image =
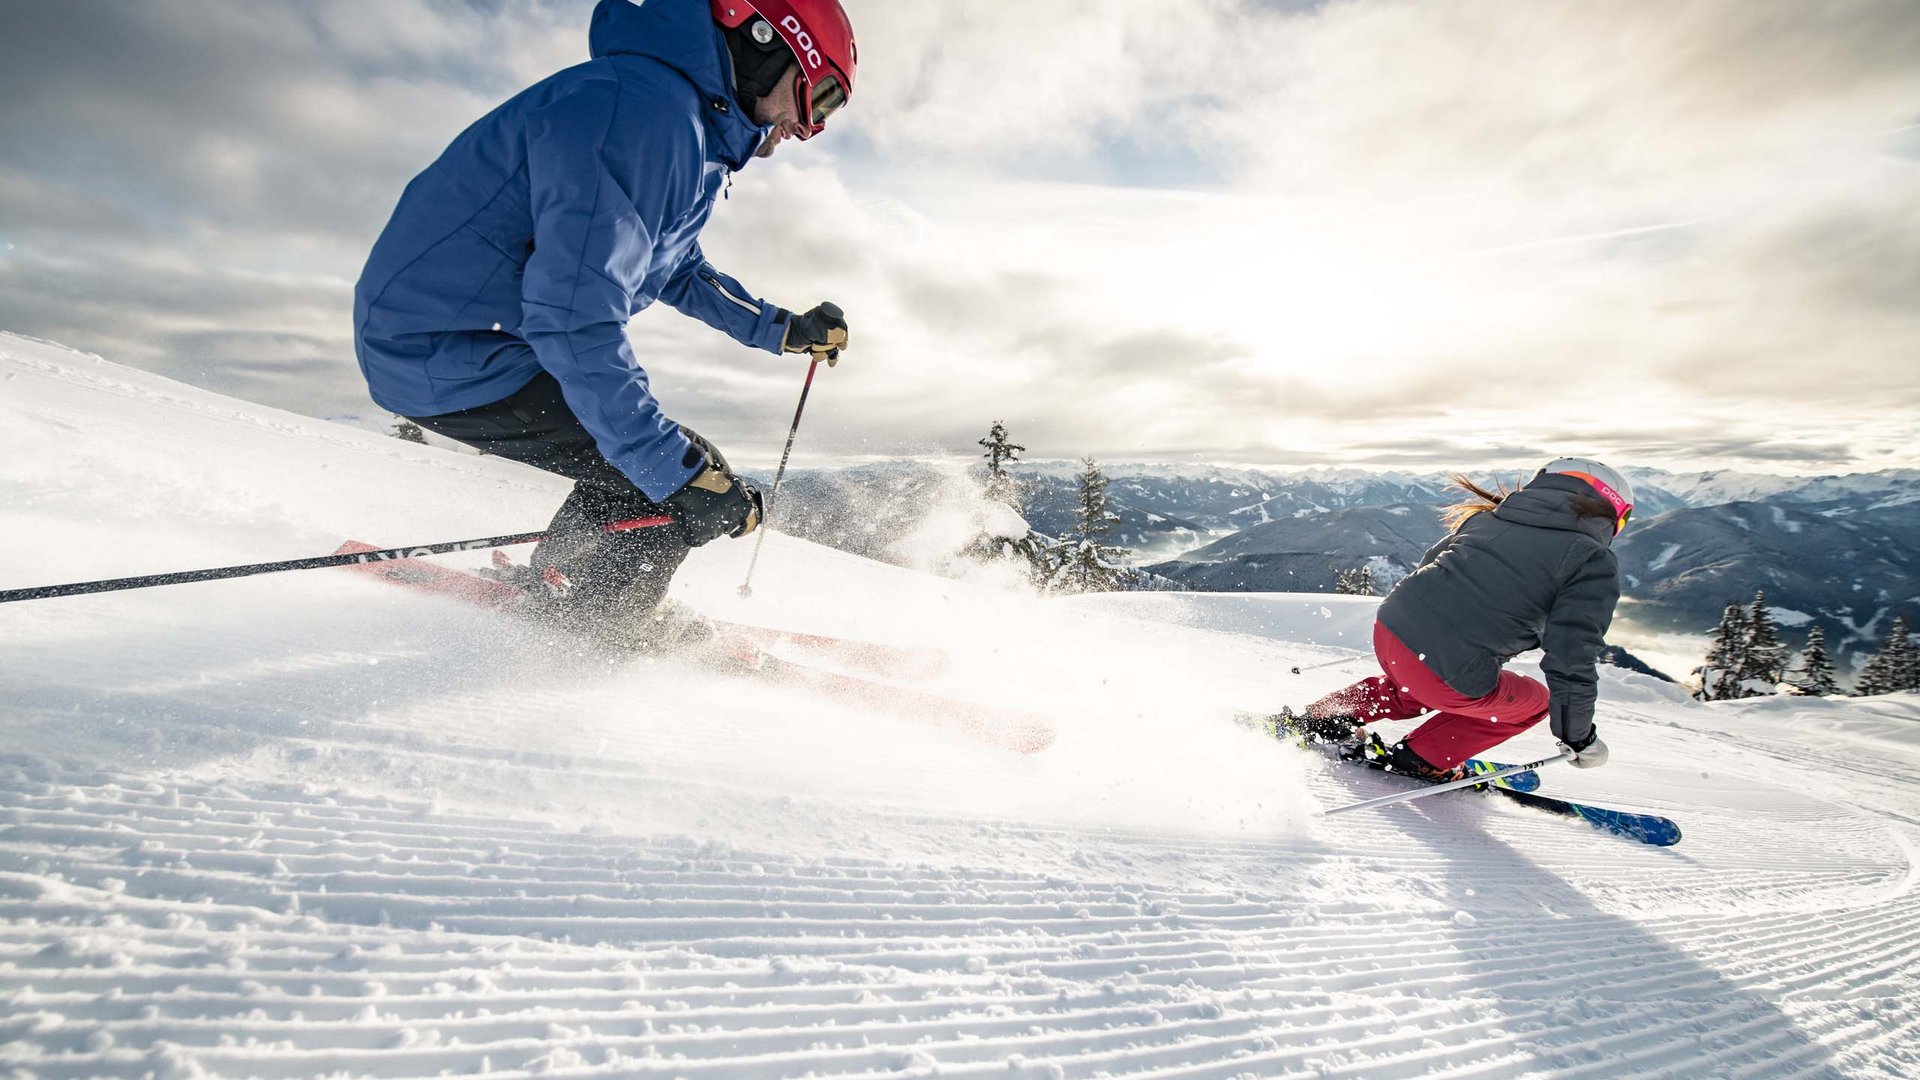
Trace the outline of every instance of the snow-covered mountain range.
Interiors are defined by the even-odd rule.
[[[1784,639],[1797,647],[1814,624],[1822,626],[1844,669],[1861,663],[1878,645],[1894,613],[1920,614],[1920,471],[1894,470],[1849,476],[1790,477],[1728,472],[1677,473],[1629,468],[1639,505],[1634,522],[1619,540],[1629,618],[1654,630],[1699,634],[1714,626],[1726,604],[1747,602],[1763,589],[1784,620]],[[1448,475],[1340,470],[1273,471],[1188,465],[1118,463],[1104,466],[1118,523],[1114,541],[1136,552],[1136,563],[1187,588],[1217,591],[1332,591],[1340,571],[1367,565],[1382,588],[1404,575],[1443,532],[1438,509],[1459,497]],[[953,508],[971,498],[966,462],[909,461],[801,471],[788,479],[792,497],[783,510],[788,527],[820,543],[906,565],[921,565],[934,536],[957,547],[966,538]],[[1016,466],[1024,490],[1024,513],[1036,530],[1056,536],[1073,533],[1078,462],[1041,462]],[[1518,483],[1526,478],[1484,469],[1474,473],[1484,482]]]

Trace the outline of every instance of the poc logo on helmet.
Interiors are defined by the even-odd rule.
[[[795,39],[810,68],[817,69],[822,65],[822,59],[815,46],[812,38],[798,20],[792,14],[782,17],[781,25],[795,35]]]

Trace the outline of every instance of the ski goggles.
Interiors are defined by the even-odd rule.
[[[815,81],[804,76],[794,82],[797,113],[803,120],[803,128],[808,129],[801,139],[809,138],[822,132],[829,117],[839,110],[848,100],[845,83],[836,72],[829,72]]]
[[[1589,484],[1610,504],[1615,516],[1615,535],[1619,534],[1630,520],[1634,505],[1629,502],[1607,483],[1595,476],[1582,472],[1567,472],[1562,474],[1578,478]]]

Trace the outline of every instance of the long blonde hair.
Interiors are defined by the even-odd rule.
[[[1494,482],[1494,490],[1490,491],[1461,474],[1452,475],[1453,484],[1469,496],[1442,509],[1442,520],[1449,532],[1457,531],[1460,527],[1475,516],[1495,509],[1520,485],[1510,488],[1498,481]],[[1610,522],[1614,520],[1614,512],[1610,504],[1591,493],[1583,493],[1575,497],[1573,505],[1576,514],[1583,517],[1592,517]]]
[[[1444,508],[1442,512],[1442,519],[1449,532],[1455,531],[1476,515],[1495,510],[1513,490],[1496,480],[1492,491],[1481,486],[1462,474],[1457,473],[1452,476],[1453,484],[1466,493],[1467,497]]]

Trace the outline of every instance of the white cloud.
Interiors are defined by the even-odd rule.
[[[817,453],[963,449],[997,416],[1045,456],[1211,454],[1240,461],[1381,460],[1447,452],[1528,453],[1578,434],[1585,448],[1670,463],[1795,461],[1813,469],[1914,462],[1920,216],[1920,11],[1905,0],[1704,0],[1683,5],[1381,0],[1280,4],[1216,0],[1015,4],[849,1],[863,52],[855,100],[824,137],[743,171],[704,240],[714,261],[791,308],[833,298],[850,312],[857,346],[809,404],[808,443]],[[0,261],[0,323],[196,378],[330,414],[354,406],[346,291],[399,188],[456,130],[516,88],[583,56],[587,4],[318,3],[220,11],[161,0],[133,8],[12,8],[15,78],[0,74],[0,234],[21,246]],[[745,351],[664,309],[641,317],[632,333],[668,409],[727,445],[773,452],[802,371],[793,361]],[[277,388],[246,357],[287,365]]]

